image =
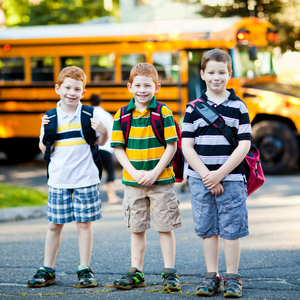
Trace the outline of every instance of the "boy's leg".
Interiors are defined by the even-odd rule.
[[[224,251],[226,263],[226,273],[230,273],[237,274],[238,272],[239,263],[240,259],[240,239],[231,240],[223,239],[224,241]]]
[[[80,266],[89,266],[91,258],[93,242],[93,236],[92,223],[90,222],[85,222],[87,223],[82,222],[78,222],[76,223],[78,230],[78,239],[80,258]]]
[[[174,232],[172,231],[168,231],[170,232],[159,232],[160,240],[160,244],[164,262],[164,267],[167,268],[174,268],[175,260],[175,251],[176,247],[175,240]]]
[[[90,267],[91,253],[92,255],[93,237],[92,222],[101,218],[101,200],[98,185],[94,185],[87,187],[74,189],[73,196],[73,200],[74,218],[75,218],[78,231],[78,238],[80,257],[80,264],[78,267],[77,275],[79,280],[79,287],[83,288],[88,287],[93,287],[97,286],[97,282],[94,278],[93,271]]]
[[[54,269],[54,266],[57,254],[61,241],[61,234],[64,224],[57,224],[50,222],[49,223],[46,236],[45,248],[44,261],[44,266]]]
[[[132,232],[131,235],[131,265],[132,267],[136,267],[138,271],[142,272],[144,256],[146,248],[146,230],[142,232],[136,233]]]
[[[219,236],[217,236],[213,235],[213,236],[205,238],[202,239],[204,255],[207,269],[207,272],[214,272],[218,273],[218,268],[219,248]]]

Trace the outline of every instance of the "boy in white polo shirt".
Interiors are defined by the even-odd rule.
[[[27,282],[28,287],[42,287],[54,284],[56,280],[54,265],[61,239],[61,234],[64,224],[74,221],[77,223],[80,258],[80,263],[77,273],[80,287],[90,287],[97,286],[90,263],[93,239],[92,222],[101,218],[101,202],[98,184],[100,183],[98,169],[94,163],[90,147],[84,140],[81,127],[81,111],[82,105],[80,101],[85,94],[86,76],[82,69],[73,66],[64,68],[59,75],[55,90],[61,99],[57,104],[57,132],[49,166],[49,178],[48,182],[49,188],[47,215],[49,222],[45,243],[44,266],[39,269],[32,279]],[[96,132],[96,143],[103,146],[108,138],[107,129],[99,119],[95,110],[91,121],[91,126]],[[44,128],[49,122],[48,116],[44,115],[42,119],[42,123],[39,147],[44,154],[46,149],[43,143]]]

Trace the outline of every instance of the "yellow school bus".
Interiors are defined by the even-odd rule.
[[[273,68],[273,49],[278,43],[273,25],[254,18],[233,17],[208,19],[159,21],[138,23],[112,23],[40,26],[0,30],[0,151],[4,151],[11,161],[30,160],[39,152],[38,141],[42,114],[56,105],[58,99],[53,87],[61,69],[67,66],[75,65],[83,68],[87,76],[87,92],[82,102],[88,105],[91,94],[95,93],[101,95],[104,109],[113,114],[122,106],[128,103],[131,96],[126,87],[130,70],[137,62],[149,62],[157,68],[162,87],[157,95],[157,99],[164,102],[174,113],[174,117],[178,120],[183,116],[186,104],[200,95],[205,86],[199,75],[201,58],[206,51],[215,48],[221,48],[231,55],[233,63],[233,77],[228,83],[245,102],[248,107],[253,127],[253,137],[261,152],[262,163],[266,173],[277,174],[291,171],[299,161],[300,103],[298,88],[281,85],[276,82],[276,75]]]

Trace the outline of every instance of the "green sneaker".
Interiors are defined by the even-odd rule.
[[[181,289],[180,280],[179,282],[179,277],[176,273],[177,270],[173,268],[164,268],[163,271],[162,275],[161,273],[162,279],[162,281],[164,286],[164,290],[173,290],[180,291]]]
[[[235,274],[227,273],[224,278],[224,288],[223,297],[226,298],[241,298],[242,296],[242,281],[240,278],[239,274]]]
[[[94,278],[93,272],[91,268],[89,267],[82,269],[77,271],[77,275],[79,280],[79,287],[81,288],[92,287],[96,287],[97,285],[97,283],[95,279]]]
[[[137,268],[129,268],[127,271],[127,275],[124,276],[119,280],[114,281],[113,286],[119,289],[124,289],[126,290],[131,289],[135,287],[144,287],[146,286],[144,277],[144,273],[141,273],[137,271]]]
[[[53,272],[49,271],[45,271],[47,270],[43,267],[39,268],[33,278],[27,282],[27,286],[32,288],[50,286],[48,285],[52,285],[56,282],[56,278],[55,271],[53,268]]]
[[[198,288],[196,292],[196,295],[199,296],[212,296],[216,293],[218,293],[222,291],[221,280],[222,280],[220,276],[219,275],[218,277],[216,272],[208,272],[206,275],[205,279],[201,285]]]

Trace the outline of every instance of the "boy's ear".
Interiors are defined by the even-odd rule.
[[[202,80],[204,80],[203,75],[204,77],[204,73],[201,69],[200,71],[200,75]]]
[[[131,93],[131,91],[132,87],[130,83],[127,83],[127,87],[130,93]]]
[[[230,80],[233,73],[233,71],[232,69],[229,73],[229,78]]]
[[[162,84],[158,83],[155,88],[155,93],[156,93],[160,90],[161,86],[161,85]]]
[[[82,93],[81,98],[83,98],[86,93],[86,91],[85,89]]]
[[[60,94],[60,90],[59,92],[60,86],[57,84],[55,84],[55,91],[59,96]]]

